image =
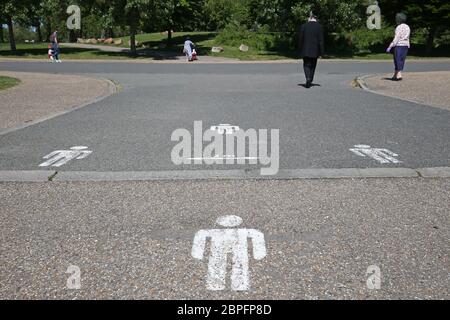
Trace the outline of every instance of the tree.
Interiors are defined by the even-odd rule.
[[[434,39],[442,33],[449,29],[450,21],[450,2],[447,0],[412,0],[408,1],[396,0],[380,0],[380,7],[389,20],[394,21],[396,13],[403,12],[408,16],[408,23],[414,30],[425,29],[427,33],[426,48],[427,54],[432,51],[434,44]]]
[[[428,32],[426,44],[426,52],[430,54],[434,46],[434,39],[450,25],[450,2],[447,0],[424,0],[426,1],[410,0],[405,6],[405,11],[409,18],[410,24],[418,28],[422,27],[426,28]]]
[[[185,30],[187,25],[189,30],[193,30],[203,17],[202,16],[204,0],[167,0],[163,1],[153,0],[150,7],[151,13],[149,17],[154,21],[153,24],[157,29],[167,31],[168,32],[167,45],[170,46],[172,39],[172,32],[174,29],[181,30]]]
[[[130,35],[130,49],[132,54],[136,54],[136,36],[137,30],[141,23],[143,18],[145,18],[145,13],[148,11],[150,2],[152,0],[111,0],[110,3],[112,9],[111,14],[115,22],[122,25],[129,27]]]
[[[40,19],[44,26],[45,30],[45,40],[50,42],[50,36],[54,30],[56,23],[54,23],[56,13],[63,7],[59,0],[40,0],[40,10],[39,8]]]
[[[241,0],[206,0],[205,7],[205,11],[209,19],[213,29],[217,30],[219,29],[223,29],[228,23],[233,22],[239,24],[252,24],[253,22],[249,16],[251,10],[256,11],[260,10],[267,7],[257,5],[263,1]],[[256,20],[256,15],[254,15],[253,20]]]
[[[0,21],[5,21],[8,27],[8,34],[10,45],[11,51],[17,51],[15,40],[14,33],[14,20],[23,18],[24,14],[24,10],[26,6],[26,0],[3,0],[0,4]]]
[[[25,12],[26,12],[24,21],[20,21],[25,25],[29,25],[33,26],[36,30],[36,31],[38,38],[38,42],[42,42],[43,41],[43,37],[41,27],[41,18],[43,14],[42,13],[41,0],[28,0],[28,2],[25,8]]]

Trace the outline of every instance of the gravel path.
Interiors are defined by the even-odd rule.
[[[0,244],[0,299],[446,299],[450,298],[448,196],[450,189],[449,179],[415,179],[362,179],[271,181],[249,181],[121,182],[99,183],[85,182],[63,183],[0,183],[0,233],[2,237]],[[208,240],[204,259],[200,261],[190,256],[196,231],[217,227],[216,218],[227,214],[237,215],[243,219],[242,228],[255,228],[264,234],[267,256],[261,260],[250,259],[250,291],[230,291],[229,277],[224,291],[211,291],[206,288],[207,263],[211,248]],[[65,287],[70,275],[65,273],[70,265],[79,266],[81,273],[81,290],[70,290]],[[379,266],[381,285],[379,291],[367,288],[368,266]]]
[[[450,110],[450,71],[439,71],[437,72],[423,72],[405,73],[403,77],[403,81],[395,82],[388,80],[392,75],[391,74],[377,75],[372,76],[365,79],[366,85],[372,90],[378,93],[389,96],[416,102],[423,104],[442,108]]]
[[[21,84],[15,87],[0,92],[0,132],[5,130],[30,124],[48,117],[74,108],[85,104],[101,97],[109,95],[115,91],[115,87],[110,81],[82,76],[63,75],[34,73],[0,71],[0,75],[13,77],[22,80]]]

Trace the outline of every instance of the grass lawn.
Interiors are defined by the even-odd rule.
[[[216,41],[217,32],[174,32],[172,39],[172,45],[168,48],[166,44],[167,38],[167,33],[158,33],[140,34],[136,35],[136,40],[141,43],[151,56],[159,52],[169,58],[172,56],[181,54],[184,42],[187,36],[196,44],[196,48],[199,55],[229,58],[254,61],[257,60],[270,60],[293,59],[298,58],[296,52],[288,51],[289,52],[277,51],[263,51],[257,50],[251,47],[248,52],[241,52],[238,47],[229,46],[221,44]],[[328,54],[324,59],[351,59],[374,60],[392,60],[392,55],[384,52],[378,53],[368,53],[357,55]],[[430,59],[425,54],[421,53],[417,55],[409,55],[409,59]],[[212,53],[210,49],[214,46],[219,46],[224,48],[224,52],[220,53]],[[130,37],[121,37],[123,44],[120,47],[128,48]],[[449,53],[441,54],[437,54],[434,58],[450,57]]]
[[[251,47],[248,52],[240,52],[238,46],[229,46],[218,43],[216,39],[217,32],[177,32],[173,34],[171,47],[167,47],[167,33],[158,33],[140,34],[136,35],[137,41],[144,45],[138,48],[140,55],[136,57],[131,56],[127,53],[119,52],[107,52],[94,49],[70,48],[62,48],[61,53],[61,59],[145,59],[152,58],[156,60],[168,60],[173,59],[177,56],[182,55],[183,44],[187,35],[196,45],[197,52],[201,56],[208,56],[228,58],[253,61],[258,60],[269,60],[292,59],[297,58],[296,52],[290,51],[286,52],[280,51],[263,51],[257,50]],[[48,50],[46,42],[41,44],[18,44],[16,53],[12,53],[9,49],[9,44],[0,44],[0,57],[13,57],[46,59]],[[392,55],[381,52],[356,55],[330,54],[323,58],[344,59],[381,60],[392,60]],[[429,59],[426,55],[420,52],[416,56],[414,52],[407,57],[410,59]],[[212,53],[210,49],[214,46],[220,46],[224,48],[224,52],[218,53]],[[128,49],[129,37],[121,37],[123,44],[120,46]],[[444,57],[449,57],[450,54],[437,55],[433,58]]]
[[[20,82],[20,80],[18,79],[4,76],[0,76],[0,91],[3,90],[10,88],[19,84]]]
[[[136,35],[136,39],[138,42],[143,44],[146,49],[153,53],[157,52],[168,57],[182,54],[184,42],[187,36],[196,44],[196,50],[200,56],[208,56],[229,58],[243,60],[274,60],[294,58],[296,54],[288,53],[261,51],[256,50],[250,47],[249,52],[241,52],[238,47],[227,46],[216,42],[217,32],[177,32],[173,34],[171,47],[167,47],[167,33],[160,33],[140,34]],[[213,46],[219,46],[224,48],[223,53],[214,53],[210,51]],[[122,37],[122,47],[128,47],[130,37]]]
[[[2,43],[4,44],[0,44],[0,58],[18,58],[41,59],[48,59],[48,43],[24,44],[17,44],[17,51],[13,53],[10,50],[9,44]],[[95,49],[69,48],[61,48],[61,59],[130,59],[129,55],[125,53],[115,52],[106,52]]]

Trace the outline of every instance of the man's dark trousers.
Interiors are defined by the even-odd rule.
[[[299,43],[300,55],[303,59],[304,63],[304,68],[305,76],[307,81],[306,86],[308,88],[310,87],[314,78],[315,70],[317,65],[317,61],[319,56],[323,56],[324,52],[324,40],[323,27],[316,21],[309,21],[301,26],[299,34]]]
[[[313,82],[318,59],[317,58],[305,57],[303,59],[303,67],[307,83],[311,84]]]

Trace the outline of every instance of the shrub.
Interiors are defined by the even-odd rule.
[[[219,44],[233,46],[239,46],[240,44],[244,44],[249,46],[254,49],[259,50],[270,50],[276,47],[278,43],[280,43],[282,36],[276,33],[270,33],[267,26],[260,27],[256,30],[250,30],[246,27],[234,22],[233,22],[226,25],[224,29],[220,31],[216,39],[216,43]]]
[[[394,36],[394,27],[384,27],[379,30],[370,30],[366,28],[362,28],[354,31],[350,33],[344,33],[343,35],[353,52],[357,54],[364,53],[373,53],[382,52],[389,44],[392,40]]]

